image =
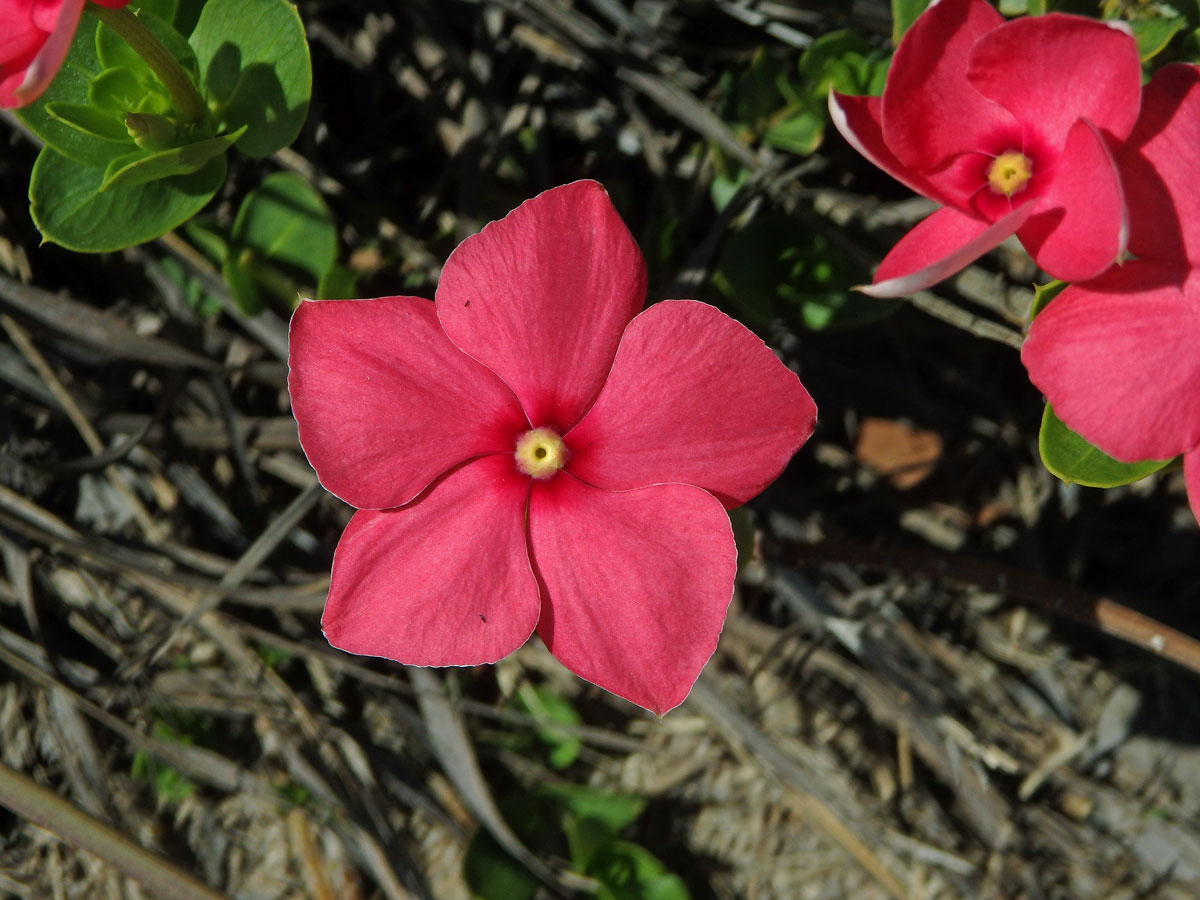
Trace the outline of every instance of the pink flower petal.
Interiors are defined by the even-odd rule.
[[[879,97],[846,95],[830,89],[828,100],[830,115],[834,125],[851,146],[877,167],[918,194],[944,203],[948,199],[932,183],[920,174],[907,169],[895,156],[884,141],[881,122],[882,102]]]
[[[1167,459],[1200,446],[1200,279],[1179,267],[1145,261],[1133,261],[1087,284],[1070,286],[1034,319],[1021,356],[1032,380],[1067,425],[1107,453],[1122,461]]]
[[[1133,132],[1117,154],[1129,204],[1130,227],[1129,250],[1138,256],[1166,260],[1186,260],[1200,265],[1200,192],[1197,187],[1200,170],[1200,68],[1186,64],[1171,64],[1159,70],[1144,90],[1141,115]]]
[[[698,486],[718,496],[729,508],[743,503],[771,483],[813,431],[817,407],[796,376],[779,361],[763,341],[739,323],[707,304],[687,300],[658,302],[637,316],[626,329],[609,377],[594,406],[575,429],[566,436],[572,455],[567,467],[572,474],[593,486],[616,491],[664,482],[678,482]]]
[[[882,100],[883,134],[888,147],[905,167],[918,173],[939,168],[950,157],[966,151],[992,150],[990,137],[998,131],[1012,131],[1015,120],[1005,109],[981,96],[966,79],[969,52],[976,40],[1005,21],[985,0],[940,0],[920,15],[902,39],[893,58]]]
[[[540,613],[539,590],[529,562],[525,532],[525,516],[530,480],[517,472],[510,456],[489,456],[468,463],[440,480],[414,502],[398,510],[357,512],[344,532],[334,557],[331,585],[321,625],[331,644],[350,653],[383,657],[409,665],[462,666],[494,662],[518,648],[532,633]]]
[[[546,191],[464,241],[446,262],[436,293],[438,316],[448,336],[463,350],[496,372],[516,393],[534,426],[551,425],[564,433],[582,417],[603,385],[623,330],[645,300],[645,268],[639,250],[601,185],[593,181],[580,181]]]
[[[63,0],[57,11],[52,31],[34,57],[11,73],[7,64],[3,68],[3,79],[0,83],[0,106],[7,108],[21,107],[33,102],[43,93],[57,73],[70,47],[84,4],[84,0]],[[43,4],[40,12],[44,14],[51,11],[52,5]],[[38,23],[39,9],[35,6],[33,12],[33,21]]]
[[[627,492],[604,492],[564,475],[534,485],[530,502],[530,538],[534,564],[545,590],[538,631],[548,648],[563,664],[584,679],[660,715],[681,704],[716,647],[731,597],[736,567],[736,552],[729,520],[720,502],[699,488],[676,484],[658,485]]]
[[[876,271],[874,284],[859,289],[873,297],[888,298],[902,297],[927,288],[957,272],[1013,234],[1029,218],[1035,204],[1024,204],[991,224],[947,206],[937,210],[909,231],[890,251]]]
[[[381,509],[408,502],[437,477],[466,460],[487,453],[510,453],[520,432],[529,428],[514,394],[496,376],[455,347],[441,331],[433,302],[409,296],[364,300],[302,301],[293,316],[290,331],[289,388],[302,446],[325,487],[355,507]]]
[[[1141,90],[1141,69],[1136,43],[1127,30],[1077,16],[1051,14],[1012,20],[980,37],[970,51],[966,78],[983,95],[995,101],[1025,123],[1035,125],[1052,146],[1060,146],[1077,119],[1087,118],[1117,140],[1129,134],[1137,117]]]
[[[1079,120],[1071,127],[1066,143],[1038,206],[1039,211],[1018,232],[1018,237],[1039,266],[1055,278],[1070,281],[1083,281],[1101,274],[1123,254],[1128,236],[1128,216],[1120,176],[1105,139],[1087,120]]]
[[[1194,450],[1184,455],[1183,461],[1185,481],[1187,488],[1190,507],[1195,517],[1200,521],[1200,450]]]

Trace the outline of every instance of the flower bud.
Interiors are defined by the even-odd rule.
[[[127,131],[139,148],[146,150],[164,150],[176,144],[179,136],[178,127],[167,118],[159,115],[147,113],[127,113],[124,120]]]

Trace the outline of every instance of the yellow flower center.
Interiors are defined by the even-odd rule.
[[[568,451],[561,437],[554,429],[547,427],[539,427],[524,433],[517,441],[515,452],[516,465],[522,472],[536,479],[547,479],[564,466],[568,457]]]
[[[993,192],[1010,196],[1024,189],[1031,176],[1031,161],[1020,151],[1008,151],[995,158],[988,171],[988,180]]]

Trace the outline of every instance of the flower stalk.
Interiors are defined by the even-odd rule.
[[[115,31],[144,59],[169,92],[181,116],[189,123],[200,123],[208,113],[203,100],[191,78],[171,53],[140,19],[126,8],[111,9],[92,3],[87,7],[90,12]]]

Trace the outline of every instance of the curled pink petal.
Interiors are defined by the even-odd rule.
[[[408,502],[437,477],[467,459],[487,453],[511,453],[518,434],[529,426],[513,393],[494,374],[455,347],[442,333],[432,301],[405,296],[364,300],[302,301],[291,320],[288,383],[302,447],[325,487],[355,507],[385,509]]]
[[[1171,64],[1160,69],[1144,89],[1141,115],[1133,132],[1117,154],[1128,201],[1131,226],[1129,248],[1136,256],[1164,260],[1185,260],[1200,266],[1200,192],[1197,188],[1197,175],[1200,171],[1200,67],[1189,64]]]
[[[688,485],[663,484],[626,492],[604,492],[564,475],[534,486],[530,501],[530,539],[534,564],[546,592],[538,632],[552,653],[578,676],[660,715],[681,704],[716,647],[730,599],[736,567],[736,552],[729,520],[720,502],[707,492]]]
[[[519,647],[531,635],[539,616],[539,592],[526,549],[525,514],[530,480],[519,476],[509,457],[491,456],[470,462],[440,480],[414,502],[399,510],[356,512],[335,552],[330,592],[321,623],[331,645],[355,654],[383,657],[410,665],[463,666],[494,662]]]
[[[906,168],[920,173],[941,167],[947,159],[962,152],[980,149],[995,132],[1014,128],[1013,116],[1002,107],[979,94],[966,79],[969,54],[976,40],[1005,21],[985,0],[940,0],[920,15],[901,40],[891,64],[882,100],[882,128],[887,147]]]
[[[813,430],[817,408],[795,374],[785,367],[756,335],[712,306],[694,301],[665,301],[648,307],[627,328],[608,379],[593,408],[567,437],[572,456],[567,469],[585,482],[604,489],[619,490],[663,482],[679,482],[704,488],[732,508],[757,494],[776,477]]]
[[[927,288],[957,272],[988,251],[996,247],[1025,223],[1035,208],[1032,203],[1017,208],[992,223],[947,207],[937,210],[912,229],[890,251],[876,272],[874,284],[860,288],[863,293],[880,298],[902,297]]]
[[[1049,144],[1060,147],[1076,121],[1085,117],[1110,136],[1119,139],[1129,134],[1137,117],[1141,90],[1141,69],[1136,43],[1128,30],[1078,16],[1051,14],[1012,20],[981,35],[970,49],[967,79],[981,95],[990,98],[1024,122],[1035,124]]]
[[[1122,461],[1167,459],[1200,446],[1200,278],[1181,267],[1146,261],[1132,261],[1086,284],[1070,286],[1034,319],[1021,355],[1031,379],[1066,424],[1108,454]]]
[[[565,432],[582,417],[602,387],[624,328],[644,303],[646,278],[641,254],[603,188],[595,181],[580,181],[546,191],[464,241],[446,262],[436,293],[438,315],[448,337],[464,351],[493,370],[514,390],[534,425],[549,425]]]
[[[3,53],[0,57],[0,108],[18,108],[33,102],[43,93],[57,73],[70,47],[84,4],[84,0],[62,0],[56,3],[17,4],[18,8],[29,5],[28,22],[19,32],[21,37],[11,37],[3,43]],[[21,52],[9,55],[14,50]]]
[[[1053,277],[1068,281],[1083,281],[1099,275],[1120,258],[1126,248],[1129,220],[1120,175],[1106,140],[1090,122],[1081,119],[1071,127],[1065,145],[1038,205],[1038,213],[1020,228],[1018,236],[1034,260]]]
[[[838,130],[851,146],[877,167],[915,192],[940,202],[946,202],[946,198],[932,183],[919,173],[910,170],[899,161],[884,141],[881,122],[882,102],[879,97],[845,95],[835,90],[830,90],[828,100],[831,119]]]

